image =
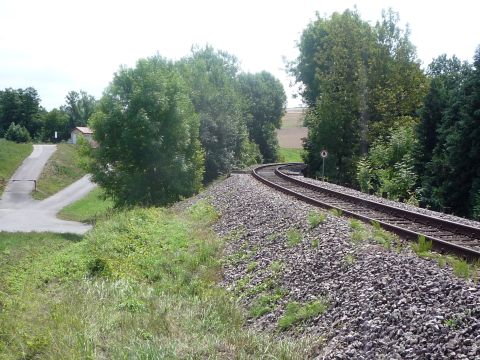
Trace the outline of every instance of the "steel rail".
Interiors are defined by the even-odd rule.
[[[395,233],[402,237],[415,240],[421,235],[430,240],[436,249],[453,253],[459,256],[473,260],[480,259],[480,244],[478,250],[464,244],[469,241],[480,243],[480,229],[466,225],[402,209],[349,195],[299,180],[297,176],[292,176],[285,173],[288,168],[302,167],[303,163],[290,163],[286,164],[269,164],[260,166],[252,170],[252,174],[255,178],[269,186],[315,206],[338,209],[348,216],[370,223],[375,222],[379,223],[382,228]],[[366,211],[382,213],[388,217],[396,217],[395,221],[404,220],[408,222],[410,226],[414,225],[418,227],[429,226],[436,229],[427,231],[411,229],[384,221],[380,218],[362,214],[357,211],[323,201],[302,193],[302,188],[332,197]],[[447,232],[452,239],[445,240],[435,235],[434,232]],[[462,244],[455,243],[455,237],[462,238]],[[289,183],[288,187],[281,184],[281,181]],[[281,179],[276,181],[271,179]],[[295,189],[290,185],[294,185]]]

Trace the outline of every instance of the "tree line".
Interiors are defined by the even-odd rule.
[[[193,49],[190,55],[174,62],[158,55],[138,61],[134,68],[121,67],[98,101],[83,91],[69,93],[66,98],[66,104],[49,112],[42,108],[38,94],[34,88],[0,91],[0,135],[14,141],[54,141],[54,132],[58,135],[57,141],[67,139],[75,126],[91,126],[98,147],[92,148],[85,141],[80,147],[84,165],[93,178],[118,205],[165,205],[196,193],[202,186],[238,167],[243,167],[256,163],[278,161],[279,148],[275,130],[279,128],[286,106],[286,96],[282,83],[268,72],[246,73],[241,71],[237,57],[209,46]]]
[[[50,111],[45,110],[41,105],[41,100],[36,89],[29,87],[25,89],[17,89],[7,88],[0,91],[0,137],[17,142],[28,142],[32,140],[40,142],[55,142],[68,139],[71,131],[77,126],[86,126],[89,117],[93,114],[97,102],[95,98],[84,91],[71,91],[66,95],[65,104]],[[55,139],[55,132],[57,132],[57,136]]]
[[[308,108],[305,122],[309,129],[308,138],[304,141],[305,155],[309,176],[320,177],[322,162],[320,151],[325,148],[330,154],[325,164],[325,173],[328,180],[394,199],[474,218],[480,218],[480,47],[476,51],[473,64],[462,62],[455,57],[439,56],[423,71],[415,49],[409,38],[409,29],[399,27],[399,15],[390,9],[382,13],[382,19],[374,25],[362,20],[358,12],[349,10],[326,17],[318,17],[305,28],[298,44],[300,54],[296,60],[289,64],[289,71],[301,86],[300,93]]]
[[[94,131],[94,138],[101,146],[94,148],[85,145],[81,148],[87,160],[86,165],[93,178],[118,205],[141,204],[165,205],[195,193],[204,185],[238,167],[244,167],[255,163],[276,161],[278,157],[278,145],[275,129],[279,128],[286,105],[286,97],[282,84],[267,71],[253,74],[241,72],[238,61],[234,56],[208,46],[204,48],[194,48],[190,55],[174,62],[158,55],[138,61],[134,68],[121,67],[99,101],[89,123]]]

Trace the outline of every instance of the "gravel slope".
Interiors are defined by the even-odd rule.
[[[342,217],[338,218],[328,213],[324,222],[312,229],[307,219],[313,207],[270,189],[248,175],[235,174],[224,181],[214,184],[195,199],[207,197],[223,214],[214,229],[222,236],[227,236],[223,285],[235,295],[248,312],[263,294],[281,293],[271,305],[271,310],[259,317],[249,319],[249,325],[260,330],[276,332],[281,336],[309,334],[317,337],[322,344],[312,346],[311,358],[325,359],[480,359],[480,286],[471,281],[455,278],[450,268],[440,268],[436,262],[418,258],[407,246],[399,253],[393,249],[388,250],[371,240],[359,243],[352,242],[349,219]],[[309,319],[285,332],[279,332],[277,321],[285,313],[286,304],[292,301],[306,303],[316,299],[326,299],[330,305],[324,314]],[[286,233],[292,227],[302,233],[302,241],[295,245],[288,245]]]

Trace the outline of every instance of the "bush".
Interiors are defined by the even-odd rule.
[[[24,126],[18,125],[17,125],[13,122],[12,122],[7,130],[5,134],[5,138],[8,140],[13,141],[17,143],[22,143],[29,142],[31,141],[31,137],[28,131]]]

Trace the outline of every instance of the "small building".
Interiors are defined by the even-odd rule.
[[[91,143],[93,143],[93,132],[90,128],[86,127],[76,127],[72,130],[71,135],[71,143],[76,144],[77,142],[78,137],[81,136],[83,137]]]

